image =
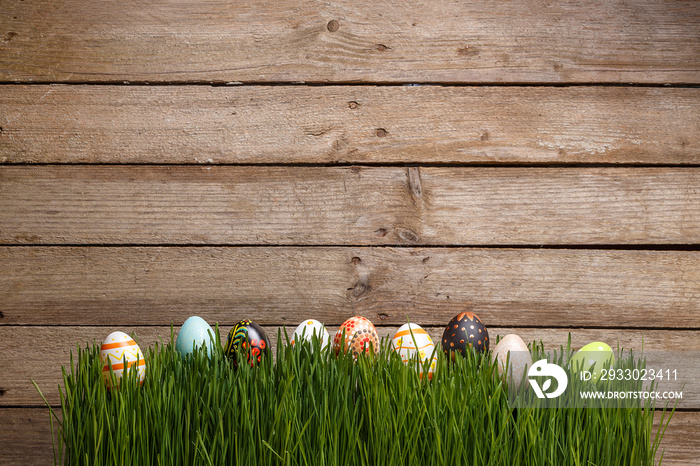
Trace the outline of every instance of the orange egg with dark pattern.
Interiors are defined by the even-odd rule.
[[[263,328],[253,321],[247,320],[242,320],[233,327],[229,333],[224,349],[224,354],[231,359],[237,364],[238,353],[245,354],[248,362],[252,367],[261,362],[263,357],[270,353],[270,342]]]
[[[463,354],[467,348],[472,348],[478,352],[488,351],[489,347],[489,342],[488,331],[483,323],[476,314],[469,312],[462,312],[454,317],[446,327],[441,339],[443,351],[449,356],[456,352]]]
[[[375,353],[379,351],[379,338],[376,330],[373,324],[367,318],[357,316],[349,319],[344,322],[336,333],[333,342],[333,349],[337,356],[341,352],[351,352],[355,359],[362,353],[371,354],[371,350]]]

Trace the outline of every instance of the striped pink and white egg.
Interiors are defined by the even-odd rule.
[[[408,364],[418,358],[423,364],[433,355],[435,346],[430,336],[423,328],[416,324],[408,323],[400,327],[392,339],[393,348],[401,357],[404,364]],[[434,356],[430,362],[428,373],[428,379],[432,379],[437,361]],[[424,374],[421,369],[419,376],[422,378]]]
[[[110,363],[115,377],[117,387],[126,369],[127,373],[131,368],[137,370],[141,384],[145,376],[145,360],[144,355],[138,345],[130,336],[123,332],[117,331],[108,335],[101,346],[100,355],[103,377],[108,389],[112,389],[109,364]]]

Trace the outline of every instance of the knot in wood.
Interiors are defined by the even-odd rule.
[[[328,31],[333,32],[334,32],[338,31],[339,27],[339,22],[336,20],[332,20],[328,22],[327,27]]]
[[[419,167],[409,167],[407,171],[408,175],[408,181],[410,190],[412,195],[414,199],[420,199],[423,195],[420,171]]]
[[[355,299],[357,299],[369,292],[370,288],[371,287],[367,284],[362,282],[358,282],[360,283],[355,284],[351,290],[351,296]]]
[[[413,243],[418,242],[419,236],[414,232],[408,229],[402,228],[396,228],[396,233],[399,238],[404,241]]]

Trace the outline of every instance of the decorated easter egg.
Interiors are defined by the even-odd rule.
[[[514,334],[509,334],[502,338],[496,346],[492,354],[492,358],[497,361],[499,374],[504,377],[508,376],[508,381],[512,382],[516,387],[520,386],[526,373],[533,362],[531,355],[527,346],[519,336]],[[505,367],[508,361],[508,368]]]
[[[477,315],[471,312],[462,312],[454,317],[447,326],[442,336],[442,347],[444,352],[448,355],[454,357],[454,352],[458,352],[463,355],[467,348],[472,348],[479,352],[484,351],[488,351],[489,345],[488,331]]]
[[[321,348],[326,348],[330,342],[330,337],[323,324],[315,319],[307,319],[298,325],[292,336],[291,344],[294,345],[296,342],[304,340],[311,341],[314,334],[320,340]]]
[[[100,352],[100,356],[103,378],[109,389],[112,389],[112,381],[110,377],[110,362],[115,379],[114,382],[118,385],[124,373],[130,370],[137,370],[140,382],[143,382],[145,375],[145,368],[146,364],[144,356],[138,344],[127,334],[119,331],[116,331],[108,335],[101,346]]]
[[[608,369],[614,364],[615,360],[614,353],[610,346],[602,342],[592,342],[581,348],[570,360],[570,368],[574,371],[586,371],[590,372],[591,380],[596,381],[600,378],[602,369]]]
[[[408,323],[400,327],[392,339],[392,345],[394,349],[401,357],[405,365],[417,359],[422,362],[427,361],[433,354],[435,346],[429,334],[423,328],[416,324]],[[433,356],[428,371],[428,378],[432,379],[437,361]],[[423,376],[422,369],[419,374],[422,379]]]
[[[183,357],[197,349],[203,346],[207,347],[208,354],[211,354],[213,347],[213,342],[212,337],[214,333],[212,329],[206,321],[200,317],[196,316],[192,316],[187,319],[182,326],[178,334],[176,342],[176,349]]]
[[[263,328],[256,323],[250,320],[242,320],[233,327],[229,333],[224,349],[224,354],[231,359],[237,364],[237,355],[241,352],[246,355],[247,360],[251,367],[263,360],[261,359],[270,353],[270,345],[269,340]]]
[[[333,345],[336,355],[342,352],[351,352],[355,359],[361,353],[370,353],[372,347],[375,353],[379,351],[379,338],[376,330],[373,324],[367,318],[357,316],[348,319],[343,323],[335,335]]]

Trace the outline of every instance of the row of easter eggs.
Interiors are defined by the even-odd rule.
[[[479,352],[489,350],[489,338],[487,329],[479,317],[470,312],[463,312],[453,318],[443,332],[441,345],[446,355],[463,354],[469,347]],[[145,360],[142,352],[134,340],[123,332],[114,332],[106,338],[101,348],[101,357],[104,379],[110,388],[110,364],[117,381],[121,378],[124,370],[136,364],[140,380],[143,381],[145,374]],[[243,320],[236,324],[230,331],[223,349],[225,354],[236,362],[240,351],[244,354],[251,366],[259,363],[270,350],[270,342],[263,328],[253,321]],[[379,337],[373,324],[367,318],[355,316],[347,320],[340,326],[333,339],[332,348],[335,353],[350,352],[355,359],[361,354],[379,350]],[[434,352],[435,346],[429,334],[419,325],[408,323],[399,328],[392,340],[392,346],[406,364],[417,359],[423,363],[432,358],[428,367],[428,378],[432,378],[436,363]],[[506,362],[510,353],[508,372],[518,385],[522,380],[522,376],[533,363],[527,346],[519,336],[511,334],[505,336],[494,349],[492,357],[498,360],[499,373],[506,374]],[[186,320],[179,332],[176,342],[176,350],[184,356],[205,345],[210,353],[213,349],[213,330],[201,317],[193,316]],[[292,335],[291,344],[303,339],[311,340],[315,334],[323,348],[330,344],[330,336],[322,323],[312,318],[300,323]],[[608,345],[595,342],[580,351],[590,351],[592,346],[613,353]]]

